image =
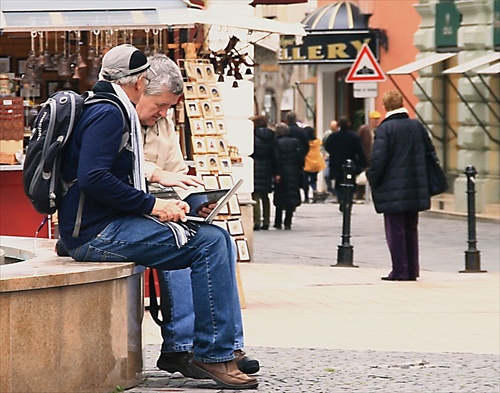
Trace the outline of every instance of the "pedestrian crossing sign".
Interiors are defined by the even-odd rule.
[[[364,82],[382,82],[386,80],[385,75],[377,61],[373,53],[367,44],[364,44],[357,56],[347,75],[346,80],[347,83]]]

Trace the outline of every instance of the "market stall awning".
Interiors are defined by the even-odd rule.
[[[491,75],[500,74],[500,62],[485,68],[478,71],[477,74]]]
[[[118,1],[104,0],[87,0],[81,3],[72,2],[67,0],[36,1],[12,0],[1,0],[0,30],[4,32],[19,31],[48,31],[85,30],[109,28],[117,29],[122,28],[142,28],[147,27],[154,28],[187,26],[192,26],[197,23],[202,24],[216,25],[264,32],[291,35],[306,35],[301,23],[286,23],[253,16],[239,15],[218,10],[188,8],[186,2],[182,0],[143,0],[139,1],[123,0]]]
[[[483,66],[492,62],[500,60],[500,52],[493,52],[467,62],[461,64],[443,71],[443,74],[461,74],[472,70],[479,67]]]
[[[441,62],[450,58],[457,55],[457,53],[437,53],[426,57],[407,64],[387,72],[388,75],[406,75],[435,64]]]
[[[287,35],[304,36],[306,33],[301,23],[287,23],[259,17],[236,14],[232,12],[225,12],[219,8],[217,10],[205,9],[207,10],[188,9],[189,13],[186,13],[185,10],[157,9],[161,24],[170,24],[170,20],[188,20],[192,23],[196,23],[234,28],[247,29],[245,30],[271,33],[275,33],[283,35]]]

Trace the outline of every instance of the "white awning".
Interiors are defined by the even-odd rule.
[[[494,61],[500,60],[500,53],[496,52],[492,52],[480,57],[448,69],[442,72],[445,74],[461,74],[470,71],[474,69],[485,65]]]
[[[388,75],[406,75],[435,64],[441,62],[450,58],[457,55],[457,53],[436,53],[421,59],[415,61],[387,72]]]
[[[243,29],[254,31],[287,35],[304,36],[306,33],[301,23],[286,23],[253,16],[239,15],[233,12],[207,9],[203,10],[188,8],[184,1],[180,0],[161,1],[157,0],[143,0],[139,1],[123,0],[119,1],[103,0],[87,0],[82,3],[65,0],[55,0],[47,1],[1,0],[0,30],[5,32],[20,31],[46,31],[87,30],[111,28],[115,29],[126,28],[139,28],[143,27],[156,28],[179,26],[188,27],[197,23]]]
[[[158,9],[158,15],[161,23],[169,25],[169,21],[173,18],[188,20],[193,23],[221,26],[233,28],[245,29],[251,31],[273,33],[284,35],[306,36],[306,33],[302,24],[298,23],[286,23],[259,17],[243,15],[239,15],[232,12],[225,12],[219,8],[215,11],[209,9],[205,10],[189,9],[187,14],[184,10]]]
[[[500,74],[500,62],[483,69],[482,69],[476,73],[478,74],[488,74],[492,75],[496,74]]]

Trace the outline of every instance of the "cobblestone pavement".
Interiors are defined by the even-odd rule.
[[[333,299],[342,306],[332,317],[326,315],[324,320],[333,321],[341,316],[351,316],[343,325],[338,322],[331,334],[342,334],[345,339],[332,349],[326,349],[324,336],[308,337],[310,329],[297,329],[304,318],[313,326],[318,320],[313,311],[304,312],[305,299],[313,293],[313,288],[327,289],[321,280],[308,282],[307,273],[301,278],[311,284],[300,299],[294,291],[302,290],[296,284],[282,290],[289,294],[288,303],[277,297],[281,287],[272,285],[291,278],[291,274],[270,277],[268,272],[281,269],[290,274],[289,266],[328,267],[335,264],[342,226],[342,217],[335,203],[303,205],[297,209],[291,231],[274,230],[255,232],[253,239],[255,265],[242,266],[242,275],[250,307],[245,311],[248,341],[258,341],[244,350],[261,361],[258,392],[317,393],[357,392],[362,393],[500,393],[500,361],[495,333],[498,322],[498,283],[494,278],[499,272],[499,222],[477,222],[477,234],[482,266],[489,273],[465,275],[458,273],[464,266],[464,252],[467,248],[467,223],[465,219],[440,217],[427,213],[420,215],[420,244],[422,279],[410,288],[394,283],[386,284],[378,278],[390,271],[390,259],[385,240],[382,216],[375,213],[372,204],[355,205],[353,209],[351,241],[354,247],[354,262],[360,269],[328,270],[338,281],[325,277],[335,291]],[[145,341],[145,381],[129,393],[184,392],[191,393],[224,392],[210,380],[195,380],[158,370],[155,365],[161,341],[157,327],[153,327],[154,338]],[[375,295],[381,313],[374,314],[366,311],[366,293]],[[301,331],[302,338],[283,331],[265,333],[261,326],[290,326],[290,331]],[[409,335],[407,340],[404,332],[400,332],[399,341],[389,333],[399,326],[387,326],[402,318]],[[398,344],[415,340],[415,352],[397,351]],[[262,318],[283,318],[274,325],[250,319],[262,311]],[[444,319],[458,324],[456,331],[443,330]],[[276,337],[283,342],[255,340],[261,335]],[[366,323],[366,327],[348,325],[359,316]],[[476,291],[477,303],[466,302],[470,290]],[[481,332],[473,322],[477,320],[489,324]],[[354,296],[347,288],[364,291],[365,296]],[[466,342],[473,353],[465,353],[461,350]],[[305,338],[313,339],[313,345],[301,345]],[[262,268],[267,264],[273,264],[272,269]],[[298,298],[302,303],[292,307]],[[401,298],[410,303],[397,302]],[[483,286],[489,290],[479,292]]]
[[[500,389],[500,364],[498,355],[482,355],[462,353],[433,353],[364,351],[313,349],[249,347],[248,353],[259,359],[263,367],[258,375],[259,383],[258,392],[269,393],[325,393],[348,392],[371,393],[375,392],[402,393],[498,393]],[[177,392],[202,393],[221,391],[211,380],[196,380],[185,378],[178,373],[172,374],[158,370],[155,366],[159,345],[148,345],[146,349],[145,382],[139,387],[129,390],[130,393]]]

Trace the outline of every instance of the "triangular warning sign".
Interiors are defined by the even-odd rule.
[[[364,44],[357,56],[355,61],[349,71],[346,78],[346,83],[363,82],[382,82],[386,80],[385,75],[368,45]]]

